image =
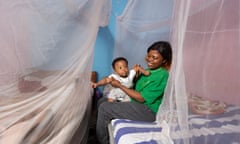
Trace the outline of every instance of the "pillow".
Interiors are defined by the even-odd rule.
[[[194,95],[190,95],[189,97],[188,104],[189,102],[189,107],[192,113],[203,115],[212,115],[221,114],[225,112],[226,104],[222,102],[218,101],[211,100],[198,96]]]

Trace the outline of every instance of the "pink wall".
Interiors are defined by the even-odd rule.
[[[221,100],[228,103],[236,104],[240,104],[240,96],[239,98],[240,90],[240,50],[239,45],[240,47],[239,39],[240,41],[239,32],[239,3],[237,6],[235,1],[225,1],[225,3],[217,2],[206,8],[205,11],[196,12],[189,18],[187,30],[185,39],[184,48],[184,65],[186,76],[186,82],[188,91],[197,95],[210,98],[215,99]]]

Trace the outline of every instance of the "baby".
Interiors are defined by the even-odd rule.
[[[141,73],[147,76],[150,75],[150,72],[146,70],[139,65],[135,65],[129,72],[128,66],[128,62],[126,58],[122,57],[117,57],[119,58],[115,58],[112,63],[112,67],[114,71],[114,73],[102,79],[98,82],[96,83],[92,83],[92,87],[95,88],[99,86],[110,84],[113,78],[117,80],[123,85],[129,88],[132,88],[134,83],[133,84],[134,77],[140,73]],[[118,88],[115,88],[111,86],[111,87],[108,94],[105,96],[107,97],[109,102],[117,101],[122,102],[130,101],[130,97],[124,92]]]

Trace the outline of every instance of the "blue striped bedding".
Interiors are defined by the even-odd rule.
[[[167,141],[170,143],[168,144],[172,143],[172,142],[169,135],[166,135],[167,131],[169,131],[169,128],[168,128],[166,123],[164,123],[160,125],[155,122],[149,123],[148,122],[134,121],[123,119],[115,119],[111,121],[111,126],[115,129],[111,132],[113,132],[114,142],[112,143],[119,144],[158,144],[164,142],[162,141]]]
[[[176,130],[171,132],[171,137],[167,134],[169,131],[169,126],[165,123],[161,124],[161,125],[155,122],[145,122],[135,121],[123,119],[115,119],[111,121],[112,143],[117,144],[167,144],[172,144],[170,143],[179,144],[183,144],[183,138],[188,140],[193,144],[202,144],[206,143],[211,144],[217,143],[218,144],[240,144],[240,107],[234,106],[227,106],[225,113],[216,115],[210,115],[206,116],[193,114],[189,116],[189,131],[182,131],[176,128]]]

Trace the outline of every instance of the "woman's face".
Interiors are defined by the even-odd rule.
[[[163,58],[160,53],[156,50],[150,50],[147,55],[145,59],[149,68],[151,69],[155,69],[160,68],[163,62]]]

